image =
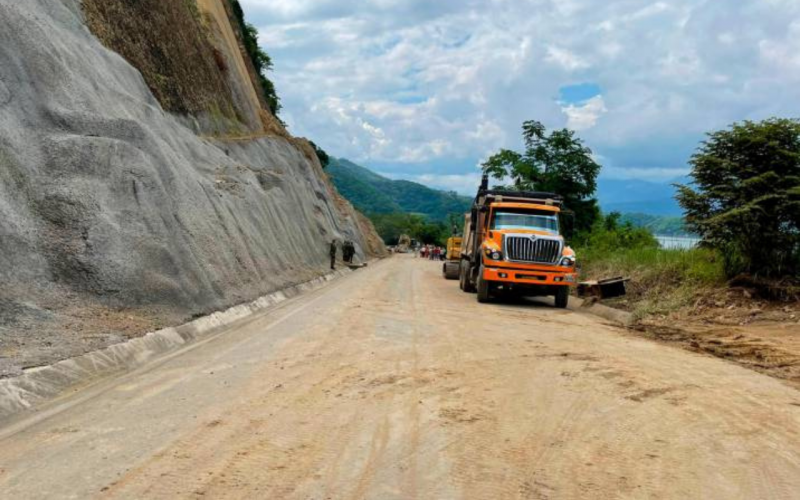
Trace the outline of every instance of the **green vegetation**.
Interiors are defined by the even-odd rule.
[[[452,228],[443,222],[431,222],[426,218],[419,215],[403,213],[392,213],[390,214],[373,214],[369,216],[377,231],[387,245],[397,245],[400,235],[407,235],[423,244],[433,244],[444,246],[447,240],[452,234]]]
[[[364,214],[384,214],[407,213],[420,215],[434,222],[446,222],[453,213],[460,220],[471,206],[472,199],[452,192],[438,191],[410,181],[390,180],[345,159],[331,159],[327,171],[338,191]]]
[[[619,220],[624,223],[628,222],[637,227],[645,228],[655,235],[674,236],[692,236],[685,223],[683,217],[653,215],[640,213],[624,213]]]
[[[731,277],[743,273],[772,278],[795,277],[800,269],[800,120],[770,119],[757,123],[749,121],[732,125],[729,129],[711,133],[691,159],[693,186],[679,186],[678,200],[685,211],[688,228],[701,236],[706,244],[719,250],[724,257],[725,272]]]
[[[621,249],[629,248],[633,249],[648,248],[659,248],[659,243],[647,228],[635,227],[631,222],[621,222],[621,213],[613,212],[596,221],[589,232],[580,233],[575,239],[575,245],[586,249],[598,256],[613,253]]]
[[[483,165],[484,171],[499,180],[511,179],[512,185],[506,187],[517,190],[556,192],[564,198],[565,207],[575,213],[575,222],[574,227],[576,231],[588,231],[599,216],[599,206],[594,196],[597,186],[597,180],[601,167],[592,157],[592,151],[571,131],[567,129],[553,131],[547,136],[545,126],[537,121],[526,121],[523,125],[524,153],[507,150],[502,150],[488,159]]]
[[[271,113],[277,117],[281,107],[280,101],[275,88],[273,82],[266,77],[266,73],[272,69],[272,61],[270,57],[260,46],[258,42],[258,31],[256,27],[245,20],[244,13],[242,8],[238,0],[229,0],[243,37],[244,46],[258,76],[263,96]]]
[[[308,141],[314,150],[317,157],[320,163],[323,168],[327,168],[330,163],[330,157],[325,151],[312,141]]]
[[[208,114],[234,124],[238,118],[232,95],[228,87],[225,73],[226,69],[216,58],[216,50],[211,42],[196,5],[194,1],[130,0],[83,0],[81,4],[89,29],[106,46],[123,57],[141,73],[150,90],[165,110],[177,114],[194,116]]]
[[[686,250],[674,249],[661,249],[648,229],[635,227],[629,222],[621,222],[620,214],[612,213],[596,222],[591,232],[580,235],[575,242],[582,280],[599,279],[621,276],[631,278],[628,287],[628,295],[614,304],[629,309],[639,318],[652,314],[666,314],[691,304],[700,293],[709,288],[725,286],[725,276],[722,259],[717,251],[705,247]]]
[[[745,122],[711,134],[691,159],[693,183],[689,186],[680,185],[678,199],[685,212],[685,229],[703,237],[703,246],[689,250],[668,250],[657,248],[649,231],[676,235],[681,220],[648,217],[637,214],[626,216],[609,215],[575,240],[583,279],[595,279],[619,276],[629,277],[628,296],[614,301],[616,305],[632,310],[639,318],[654,314],[666,314],[690,305],[710,289],[725,287],[728,282],[754,288],[763,297],[785,299],[797,293],[792,284],[800,270],[800,120],[772,119],[758,123]]]
[[[410,181],[388,179],[345,159],[331,159],[326,169],[338,191],[360,211],[368,215],[386,244],[395,245],[400,235],[406,234],[423,243],[443,245],[452,234],[454,229],[460,234],[463,229],[464,215],[469,209],[472,202],[470,198],[451,192],[438,191]]]

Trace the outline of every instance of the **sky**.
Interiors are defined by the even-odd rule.
[[[535,118],[551,129],[567,127],[576,130],[604,167],[601,176],[607,179],[636,179],[666,183],[689,172],[687,161],[707,133],[737,121],[763,119],[773,116],[800,117],[800,0],[437,0],[240,0],[249,21],[259,28],[261,45],[273,57],[274,69],[270,74],[284,105],[280,115],[294,135],[308,137],[335,157],[344,157],[391,177],[415,180],[434,187],[472,194],[480,179],[480,163],[500,148],[521,149],[521,122]]]

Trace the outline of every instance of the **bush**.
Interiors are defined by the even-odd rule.
[[[619,224],[620,215],[611,213],[596,223],[591,232],[580,235],[575,242],[577,256],[582,280],[602,279],[621,276],[631,279],[627,287],[628,295],[619,300],[620,306],[632,310],[637,317],[653,314],[664,314],[690,304],[701,290],[710,287],[725,286],[724,260],[718,251],[710,248],[678,249],[662,249],[648,229],[633,227],[630,223]]]
[[[621,249],[659,248],[658,241],[647,228],[635,227],[630,222],[620,223],[621,215],[616,212],[612,212],[594,223],[591,231],[587,233],[580,233],[575,240],[575,245],[594,255],[600,256],[613,253]]]

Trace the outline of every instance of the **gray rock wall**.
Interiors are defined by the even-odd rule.
[[[3,333],[13,332],[15,322],[29,329],[36,318],[57,326],[55,318],[76,300],[98,300],[111,307],[151,307],[169,321],[221,309],[288,285],[313,278],[327,268],[329,240],[351,238],[363,249],[366,243],[351,206],[337,202],[316,160],[308,157],[295,141],[276,137],[238,143],[214,143],[200,138],[160,108],[138,72],[120,57],[102,46],[85,27],[77,0],[0,0],[0,282],[0,358],[3,353]],[[61,331],[53,325],[52,336]]]

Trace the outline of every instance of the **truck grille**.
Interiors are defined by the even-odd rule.
[[[560,240],[537,237],[533,238],[529,236],[512,236],[508,235],[505,239],[506,254],[509,261],[556,264],[561,256],[562,252],[562,243]]]

